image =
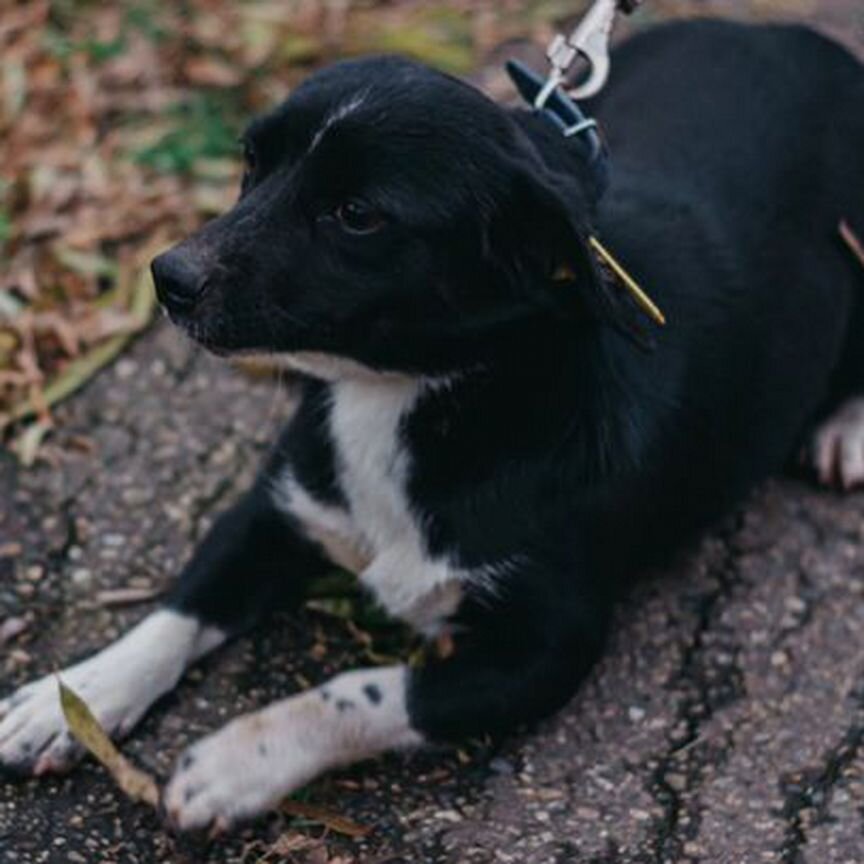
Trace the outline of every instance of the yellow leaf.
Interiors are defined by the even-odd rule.
[[[61,707],[70,732],[77,741],[103,765],[123,792],[132,800],[146,803],[154,808],[158,808],[160,796],[158,786],[152,777],[129,762],[117,749],[81,697],[65,685],[58,677]]]

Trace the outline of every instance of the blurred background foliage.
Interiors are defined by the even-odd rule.
[[[240,174],[237,139],[247,117],[283,99],[294,84],[316,67],[339,57],[383,51],[409,54],[455,74],[468,74],[502,46],[523,38],[540,45],[587,7],[587,0],[445,0],[239,0],[0,0],[0,440],[10,441],[14,431],[19,454],[28,462],[51,425],[51,405],[77,388],[118,353],[151,319],[154,304],[146,266],[155,252],[232,204]],[[647,0],[635,23],[637,27],[663,17],[746,10],[748,16],[808,15],[821,5],[812,0],[756,0],[747,3],[700,0]],[[502,82],[493,76],[483,82],[494,95],[502,95]]]

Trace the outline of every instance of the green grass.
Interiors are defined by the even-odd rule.
[[[173,108],[169,116],[170,129],[155,143],[134,151],[133,156],[138,163],[161,172],[187,174],[191,172],[196,162],[202,158],[221,158],[236,155],[238,151],[237,141],[241,126],[241,112],[236,101],[227,90],[217,93],[198,93]]]
[[[6,203],[5,198],[9,183],[0,176],[0,254],[4,253],[6,244],[11,237],[13,229],[12,218],[6,208]]]
[[[12,229],[12,224],[10,216],[2,209],[0,209],[0,251],[2,251],[5,244],[11,235]]]
[[[83,54],[98,64],[122,55],[128,46],[128,34],[133,30],[137,30],[154,43],[168,35],[158,19],[162,4],[157,0],[139,0],[135,2],[121,1],[123,16],[119,34],[115,38],[103,40],[89,37],[77,41],[68,36],[76,16],[81,14],[81,5],[88,6],[87,0],[77,0],[79,6],[72,0],[54,0],[51,11],[50,23],[43,36],[46,49],[59,60],[65,61],[75,54]]]

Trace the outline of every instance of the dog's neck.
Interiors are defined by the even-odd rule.
[[[511,110],[511,116],[531,143],[542,162],[552,171],[579,178],[585,202],[590,209],[592,218],[605,190],[606,180],[600,180],[592,166],[587,163],[582,152],[549,123],[535,113],[519,108]]]
[[[513,412],[534,417],[529,436],[541,449],[565,438],[578,445],[586,470],[593,478],[628,462],[630,450],[630,392],[634,384],[626,358],[633,352],[630,345],[623,346],[625,363],[619,352],[620,336],[607,332],[574,333],[563,330],[546,333],[544,338],[496,361],[444,374],[428,375],[376,370],[357,361],[317,352],[299,352],[275,357],[277,364],[328,384],[335,396],[346,393],[367,403],[389,405],[396,398],[403,401],[406,415],[417,415],[415,421],[431,429],[447,429],[447,444],[466,437],[483,449],[482,442],[501,437],[500,429],[512,423]],[[521,420],[514,427],[512,446],[521,450],[524,444],[515,430],[524,427]]]

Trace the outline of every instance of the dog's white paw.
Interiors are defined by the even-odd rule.
[[[239,717],[219,731],[194,744],[180,757],[176,771],[164,793],[164,807],[172,824],[183,830],[206,828],[225,829],[239,821],[264,813],[293,791],[309,782],[322,772],[390,749],[416,745],[423,740],[410,726],[405,706],[405,668],[399,666],[346,672],[318,688],[274,704],[262,710]]]
[[[812,438],[811,449],[813,464],[819,480],[822,484],[850,489],[864,484],[864,399],[856,398],[846,402],[817,429]]]
[[[260,711],[244,715],[193,745],[180,757],[176,771],[165,791],[164,806],[171,822],[182,830],[211,827],[219,830],[267,811],[288,794],[303,785],[338,760],[341,744],[332,738],[333,707],[319,689],[282,701]]]
[[[202,629],[195,620],[170,611],[160,611],[149,616],[125,636],[96,655],[59,673],[59,677],[85,701],[107,733],[113,737],[121,737],[129,732],[156,699],[175,686],[188,662],[200,653]],[[0,767],[22,774],[41,774],[68,770],[84,753],[68,732],[60,705],[57,675],[50,675],[25,686],[0,702]]]
[[[190,747],[180,758],[175,772],[164,793],[164,807],[172,824],[182,830],[211,827],[222,831],[238,821],[259,815],[274,806],[293,789],[303,784],[314,772],[299,752],[291,753],[274,738],[273,722],[263,712],[243,716]]]
[[[57,676],[50,675],[23,687],[0,704],[0,765],[16,773],[37,775],[67,770],[84,754],[68,731],[60,706]],[[113,736],[121,736],[141,717],[138,707],[124,695],[123,687],[99,661],[100,654],[90,660],[59,673],[60,678],[86,701],[105,730]]]

